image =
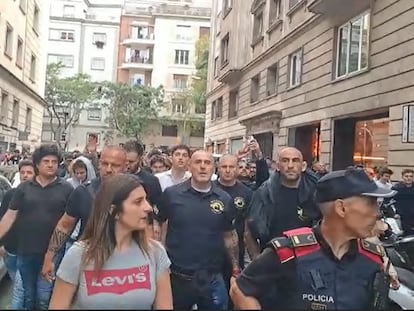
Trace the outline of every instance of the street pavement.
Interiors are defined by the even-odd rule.
[[[11,284],[11,280],[6,276],[0,282],[0,310],[5,310],[10,308],[11,294],[12,288]]]

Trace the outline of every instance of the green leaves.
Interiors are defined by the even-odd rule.
[[[127,84],[122,84],[116,83],[106,82],[101,85],[101,95],[109,110],[109,124],[126,137],[133,137],[140,140],[147,130],[150,121],[158,118],[158,115],[163,103],[164,95],[164,91],[162,86],[156,88],[144,86],[131,86]]]

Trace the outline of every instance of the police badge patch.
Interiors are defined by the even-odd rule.
[[[210,203],[210,207],[212,212],[216,214],[222,214],[224,210],[224,203],[222,201],[218,200],[212,200]]]
[[[234,200],[234,204],[237,209],[243,209],[245,206],[245,201],[243,197],[235,197]]]

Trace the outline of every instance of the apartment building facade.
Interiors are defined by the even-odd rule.
[[[51,0],[48,30],[47,63],[63,63],[61,77],[69,77],[81,73],[89,75],[92,81],[116,81],[118,40],[120,20],[123,1],[119,0],[104,1],[94,0],[73,0],[69,1]],[[102,103],[90,103],[81,112],[78,120],[69,127],[60,138],[56,137],[55,127],[50,125],[50,119],[48,113],[44,114],[43,141],[54,141],[59,138],[67,150],[83,150],[90,134],[95,134],[98,138],[98,148],[102,149],[105,143],[111,139],[112,131],[107,122],[108,111]],[[66,111],[62,113],[71,113]]]
[[[144,138],[144,144],[149,148],[156,146],[171,146],[179,142],[183,142],[194,148],[203,147],[204,135],[204,120],[205,112],[189,106],[184,101],[182,95],[186,93],[193,79],[197,79],[195,64],[195,46],[198,39],[204,35],[209,36],[210,26],[211,0],[159,1],[138,1],[126,0],[124,6],[124,10],[121,18],[120,37],[118,59],[118,73],[117,78],[119,82],[128,83],[132,85],[140,84],[156,87],[163,85],[165,92],[165,104],[160,114],[162,118],[168,119],[168,122],[152,121]]]
[[[46,23],[44,23],[44,16],[47,16],[48,1],[28,0],[21,0],[17,1],[0,1],[0,90],[1,94],[0,103],[0,153],[10,150],[30,151],[40,144],[41,138],[42,119],[44,106],[45,60],[45,52],[44,48]]]
[[[414,2],[409,0],[328,0],[259,0],[249,1],[213,0],[213,6],[205,141],[206,147],[219,153],[237,151],[247,136],[252,135],[257,138],[267,156],[274,157],[278,149],[287,146],[294,146],[300,149],[308,163],[318,159],[327,164],[330,169],[341,169],[353,164],[361,164],[366,166],[387,165],[393,169],[397,179],[402,169],[414,165],[413,123],[414,81],[413,53],[414,45]]]

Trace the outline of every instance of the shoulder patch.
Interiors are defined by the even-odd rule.
[[[285,237],[278,237],[273,239],[272,239],[270,243],[272,245],[275,250],[286,247],[291,247],[292,245],[291,240]]]
[[[294,259],[295,259],[295,254],[292,243],[290,239],[285,237],[279,237],[271,240],[271,244],[274,249],[275,252],[279,258],[281,264],[282,263],[283,264]]]
[[[360,244],[362,248],[363,249],[369,252],[382,257],[385,255],[385,251],[383,247],[383,246],[380,245],[375,243],[370,242],[366,240],[360,240]]]

